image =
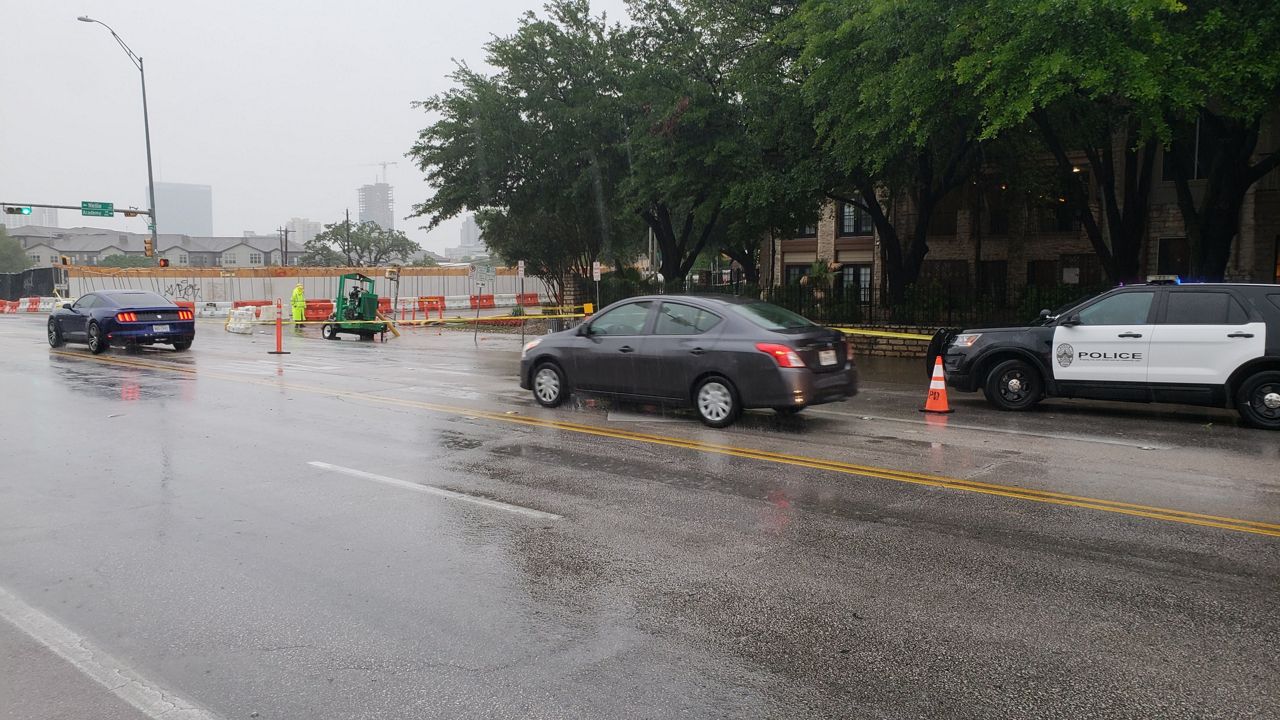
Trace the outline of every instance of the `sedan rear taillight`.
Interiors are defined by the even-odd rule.
[[[194,315],[192,311],[188,310],[179,310],[178,315],[178,320],[193,320]]]
[[[116,320],[119,322],[137,322],[137,317],[136,313],[130,312],[121,312],[116,315]]]
[[[794,349],[784,345],[767,343],[756,343],[756,349],[773,357],[780,367],[789,368],[804,368],[805,364]]]

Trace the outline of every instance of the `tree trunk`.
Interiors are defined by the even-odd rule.
[[[700,203],[695,203],[685,216],[678,234],[672,220],[669,207],[659,203],[640,211],[641,217],[653,231],[661,256],[659,267],[667,287],[674,287],[681,284],[704,249],[714,231],[720,215],[720,206],[716,206],[695,237],[696,213]]]
[[[747,282],[758,283],[760,278],[760,270],[757,253],[753,248],[746,248],[724,247],[723,252],[732,260],[736,262],[742,267],[744,278]]]
[[[1190,250],[1190,274],[1193,279],[1207,281],[1223,281],[1234,242],[1239,233],[1244,199],[1251,186],[1280,164],[1280,150],[1273,152],[1253,165],[1252,158],[1258,141],[1260,124],[1256,121],[1248,124],[1219,117],[1205,110],[1201,115],[1200,141],[1209,143],[1210,154],[1203,177],[1203,194],[1198,204],[1190,189],[1194,168],[1188,167],[1183,155],[1178,152],[1166,152],[1166,161],[1172,160],[1179,208],[1183,217]]]

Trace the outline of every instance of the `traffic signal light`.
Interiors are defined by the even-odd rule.
[[[124,217],[129,218],[137,217],[139,213],[134,210],[127,210],[122,213]]]
[[[31,207],[27,206],[6,206],[3,211],[7,214],[31,215],[32,211]]]
[[[154,257],[154,246],[152,240],[148,238],[144,240],[144,255],[147,257]]]
[[[170,261],[166,258],[160,258],[158,261],[158,267],[165,268],[169,267]]]

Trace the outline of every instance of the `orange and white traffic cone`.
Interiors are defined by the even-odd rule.
[[[949,413],[953,412],[948,403],[942,357],[937,355],[925,405],[920,411],[932,413]]]

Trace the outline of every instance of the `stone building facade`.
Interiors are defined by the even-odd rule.
[[[1027,286],[1056,287],[1067,285],[1097,287],[1108,281],[1084,228],[1062,198],[1032,196],[994,181],[984,186],[969,184],[953,193],[934,211],[921,278],[957,287],[962,284],[992,298],[1013,301]],[[764,284],[780,285],[795,282],[817,260],[838,262],[837,286],[858,285],[865,296],[876,297],[884,283],[880,238],[861,211],[834,201],[824,205],[819,222],[792,237],[764,239],[761,246],[761,271]],[[1280,170],[1274,170],[1250,188],[1242,208],[1241,226],[1227,269],[1228,280],[1248,282],[1280,282]],[[1189,256],[1185,227],[1163,151],[1154,160],[1147,229],[1140,258],[1141,275],[1168,274],[1189,275]],[[914,209],[906,199],[894,202],[888,211],[902,236],[907,239],[915,226]],[[1280,146],[1279,115],[1263,130],[1258,155]],[[1102,218],[1101,201],[1096,182],[1090,179],[1090,203],[1095,217]],[[1078,171],[1088,173],[1088,164],[1082,154],[1076,158]],[[1192,192],[1202,192],[1204,181],[1192,181]]]

